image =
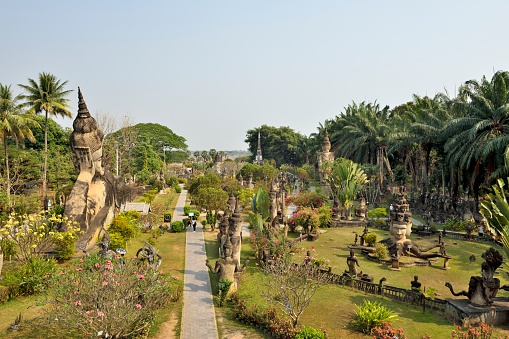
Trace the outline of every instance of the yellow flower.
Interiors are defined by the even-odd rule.
[[[38,246],[35,244],[34,244],[30,247],[34,249]]]

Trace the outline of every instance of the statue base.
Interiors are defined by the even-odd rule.
[[[449,306],[449,311],[455,324],[465,327],[482,323],[493,326],[509,323],[509,298],[505,297],[493,298],[493,304],[482,307],[473,305],[468,299],[447,299]]]

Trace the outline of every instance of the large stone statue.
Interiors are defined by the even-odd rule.
[[[322,151],[317,153],[317,159],[320,179],[322,182],[328,178],[327,174],[323,169],[322,164],[326,162],[334,162],[334,153],[330,152],[331,148],[331,144],[329,138],[328,132],[329,131],[325,130],[324,141],[323,139],[322,146]]]
[[[400,194],[397,203],[393,204],[393,208],[390,213],[390,231],[392,238],[384,240],[383,242],[387,247],[392,259],[395,260],[399,260],[402,255],[412,256],[423,259],[427,259],[441,257],[449,257],[444,254],[438,253],[424,253],[434,248],[440,247],[440,244],[432,245],[425,248],[421,248],[411,240],[407,238],[411,233],[412,219],[412,215],[409,210],[409,206],[403,194]]]
[[[78,114],[73,123],[73,131],[70,137],[70,144],[73,154],[74,164],[79,174],[65,205],[64,216],[78,223],[84,233],[77,242],[77,248],[86,248],[98,230],[110,221],[113,216],[116,203],[115,194],[117,184],[109,171],[105,171],[102,165],[103,145],[103,133],[89,112],[80,90],[78,87]]]
[[[216,261],[215,265],[216,266],[212,267],[209,262],[207,258],[206,265],[212,273],[219,274],[219,280],[227,279],[232,282],[228,294],[230,294],[236,291],[238,286],[238,275],[244,271],[249,261],[249,257],[246,261],[243,266],[240,266],[239,260],[233,258],[232,249],[232,244],[228,238],[223,247],[222,251],[223,255],[222,259]]]
[[[500,281],[498,278],[494,278],[495,271],[503,263],[503,257],[498,251],[493,248],[491,248],[481,255],[485,260],[481,266],[481,276],[473,276],[470,278],[468,291],[462,291],[458,293],[454,292],[452,285],[448,282],[445,284],[454,296],[466,296],[474,306],[488,306],[493,303],[493,298],[495,298],[499,289],[509,290],[509,285],[500,286]]]

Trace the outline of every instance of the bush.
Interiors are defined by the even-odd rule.
[[[379,325],[375,326],[371,331],[371,335],[373,336],[373,339],[382,339],[393,338],[404,339],[408,338],[404,335],[402,328],[399,328],[395,329],[392,324],[387,322],[384,322]]]
[[[371,247],[375,246],[375,244],[377,240],[377,235],[374,233],[369,233],[364,236],[364,240],[367,245]]]
[[[174,188],[176,193],[180,194],[182,191],[182,190],[181,186],[177,185],[175,185]]]
[[[18,266],[10,270],[6,271],[2,284],[8,287],[9,291],[9,299],[24,295],[31,295],[39,293],[47,289],[49,283],[48,279],[51,273],[55,271],[56,267],[56,262],[52,259],[46,259],[35,257],[31,257],[24,262],[23,262]]]
[[[110,338],[137,338],[144,337],[152,323],[156,311],[164,306],[170,301],[171,293],[170,281],[161,271],[157,271],[148,265],[140,265],[139,260],[126,260],[122,263],[116,259],[108,260],[94,257],[75,260],[68,269],[53,276],[51,288],[51,307],[48,311],[52,319],[58,317],[58,327],[65,331],[77,332],[80,337],[91,337],[91,332],[95,337]]]
[[[357,308],[355,312],[355,316],[353,322],[354,326],[360,331],[367,334],[370,333],[373,328],[383,323],[396,318],[397,316],[396,314],[384,306],[379,303],[375,302],[371,302],[368,300],[364,300],[364,304],[360,306],[356,304]]]
[[[382,207],[378,208],[372,209],[368,211],[368,217],[371,218],[375,218],[375,219],[387,217],[387,210],[385,207]]]
[[[125,239],[129,239],[134,238],[138,230],[137,228],[138,224],[137,220],[133,219],[128,215],[124,214],[120,214],[113,219],[110,225],[109,230],[110,233],[117,233],[121,235]]]
[[[72,258],[77,240],[78,240],[77,234],[73,231],[67,231],[63,232],[57,232],[53,235],[52,240],[53,244],[56,246],[55,251],[59,259],[67,260]]]
[[[115,251],[116,249],[121,248],[125,249],[126,244],[126,240],[122,235],[121,233],[115,231],[109,233],[110,235],[110,250]]]
[[[1,286],[0,284],[0,305],[8,301],[9,297],[9,288],[6,286]]]
[[[387,247],[383,244],[377,243],[375,245],[375,251],[374,253],[375,257],[379,259],[380,260],[384,260],[388,259],[389,256]]]
[[[12,240],[5,237],[3,237],[0,241],[0,246],[4,255],[5,259],[9,258],[10,257],[14,257],[16,254],[16,243]]]
[[[184,223],[181,221],[175,221],[171,223],[171,230],[174,232],[180,232],[184,231]]]
[[[185,205],[183,209],[184,215],[188,216],[189,213],[192,209],[192,207],[188,205]]]
[[[474,327],[470,326],[466,329],[462,329],[458,326],[456,326],[456,330],[453,330],[450,339],[461,339],[465,338],[470,339],[490,339],[493,333],[493,329],[484,323],[480,323],[479,327]]]
[[[295,336],[295,339],[325,339],[325,334],[321,331],[312,327],[308,327],[304,326],[300,331],[299,330]]]

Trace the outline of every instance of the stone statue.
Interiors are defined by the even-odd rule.
[[[364,197],[362,197],[360,201],[360,203],[359,207],[355,209],[355,214],[358,220],[364,221],[366,219],[366,215],[367,211],[366,202]]]
[[[397,203],[393,205],[393,209],[390,213],[391,218],[390,225],[390,232],[392,237],[381,242],[386,245],[392,260],[399,260],[402,255],[414,256],[418,258],[425,259],[440,257],[448,257],[444,254],[438,253],[423,253],[440,246],[440,244],[432,245],[425,248],[421,248],[407,237],[411,235],[412,215],[409,210],[409,206],[403,194],[400,194]]]
[[[115,207],[121,204],[115,193],[122,190],[121,185],[114,179],[112,174],[104,169],[102,165],[103,147],[103,132],[98,126],[96,121],[90,114],[80,89],[78,87],[78,114],[73,123],[73,131],[70,137],[70,144],[73,154],[74,165],[79,173],[78,177],[66,202],[63,216],[78,223],[83,233],[77,243],[77,248],[86,248],[88,243],[93,240],[97,230],[110,222],[113,217]],[[60,230],[66,230],[63,223]],[[123,200],[127,199],[127,195],[123,195]]]
[[[350,255],[351,256],[347,257],[348,273],[351,277],[356,277],[357,275],[357,267],[361,267],[360,266],[356,257],[352,248],[350,251]]]
[[[418,280],[418,276],[416,274],[413,281],[411,281],[411,289],[415,291],[421,291],[421,284]]]
[[[158,254],[156,249],[149,243],[145,242],[142,248],[139,249],[136,254],[137,259],[143,263],[146,262],[148,265],[152,265],[154,269],[160,268],[159,267],[162,261],[162,255]]]
[[[99,232],[99,238],[100,238],[101,233],[104,233],[103,237],[102,237],[100,242],[98,245],[100,248],[100,256],[104,258],[108,258],[111,259],[115,257],[115,252],[113,252],[110,248],[110,237],[109,233],[106,229],[102,228]],[[85,254],[87,254],[86,250],[85,249]]]
[[[445,284],[454,296],[466,296],[473,305],[482,307],[484,306],[488,306],[493,303],[493,298],[495,298],[498,291],[501,288],[505,290],[509,290],[509,285],[500,286],[500,281],[498,278],[494,278],[495,271],[503,263],[503,257],[498,251],[493,248],[491,248],[481,255],[485,260],[481,266],[481,276],[473,276],[470,278],[468,291],[462,291],[458,293],[455,293],[451,284],[447,281]]]
[[[228,238],[223,247],[223,255],[222,259],[216,261],[215,265],[216,266],[212,267],[209,262],[207,258],[206,265],[212,273],[219,274],[219,280],[227,279],[232,282],[228,294],[234,293],[237,289],[238,283],[237,284],[238,275],[244,271],[249,261],[249,257],[241,268],[239,261],[233,258],[232,251],[232,245]]]

